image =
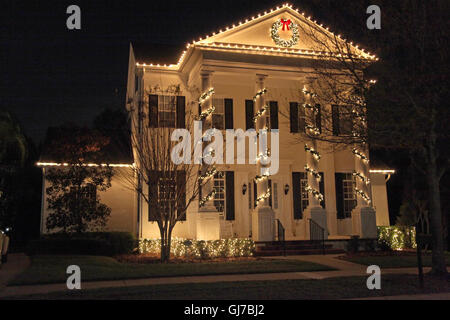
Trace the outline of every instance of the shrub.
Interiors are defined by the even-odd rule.
[[[350,240],[347,243],[347,251],[353,253],[354,253],[358,252],[359,246],[359,236],[355,235],[356,236],[351,236]]]
[[[255,246],[253,241],[249,239],[239,238],[224,239],[207,241],[201,240],[190,240],[175,238],[171,240],[171,253],[177,257],[187,257],[205,259],[219,257],[236,257],[249,256],[253,255],[254,248]],[[139,242],[139,253],[147,253],[160,254],[160,239],[144,239]]]
[[[393,250],[397,250],[408,249],[416,248],[415,229],[414,227],[402,226],[385,226],[381,227],[378,227],[378,243],[380,247],[388,248]]]
[[[27,250],[29,254],[73,254],[96,255],[102,255],[111,256],[121,254],[130,254],[137,246],[137,241],[131,233],[125,232],[88,232],[90,233],[74,234],[53,234],[47,235],[38,240],[32,241],[29,245]]]

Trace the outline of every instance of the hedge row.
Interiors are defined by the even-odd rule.
[[[414,227],[402,226],[379,226],[378,229],[378,243],[381,248],[389,249],[394,250],[409,249],[416,248],[416,235]]]
[[[171,242],[171,254],[178,257],[192,257],[206,259],[206,258],[225,257],[233,257],[252,256],[254,252],[255,246],[254,242],[250,239],[242,238],[238,238],[215,240],[206,241],[200,240],[190,240],[175,238]],[[139,242],[139,253],[147,253],[160,254],[160,239],[144,239]]]
[[[89,233],[75,234],[54,234],[43,236],[41,239],[30,242],[26,252],[29,254],[71,254],[94,255],[102,255],[111,256],[121,254],[127,254],[132,252],[137,246],[137,242],[135,238],[131,233],[125,232],[87,232]]]

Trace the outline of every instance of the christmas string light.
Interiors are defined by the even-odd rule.
[[[209,89],[201,95],[198,101],[198,102],[200,105],[207,100],[215,93],[214,88],[211,88]]]
[[[203,181],[208,179],[213,176],[213,175],[217,173],[217,169],[215,167],[209,170],[199,177],[199,181]]]
[[[304,167],[306,172],[310,173],[312,175],[319,181],[321,180],[321,176],[319,172],[311,168],[307,165],[305,165],[305,167]]]
[[[320,129],[315,126],[310,124],[306,124],[305,126],[311,133],[315,135],[319,135],[320,133]]]
[[[201,113],[198,117],[198,121],[199,120],[201,121],[205,119],[215,111],[215,106],[210,106],[208,109],[202,112]]]
[[[255,182],[257,183],[265,180],[268,179],[269,175],[257,175],[254,179]]]
[[[199,202],[199,206],[202,207],[209,201],[212,200],[217,192],[216,193],[216,189],[213,189],[206,197],[202,198]]]
[[[317,97],[318,95],[315,93],[310,91],[305,88],[304,87],[302,91],[305,95],[309,96],[308,95],[313,98]]]
[[[364,161],[369,162],[369,158],[359,151],[358,149],[354,148],[353,147],[352,151],[355,155],[356,156],[360,158]]]
[[[361,190],[357,188],[355,188],[355,192],[358,194],[369,204],[371,203],[371,199]]]
[[[303,106],[306,109],[313,109],[316,113],[320,108],[320,104],[318,104],[312,105],[308,103],[304,103]]]
[[[254,115],[253,120],[256,123],[259,118],[268,110],[269,106],[267,104],[265,105]]]
[[[309,152],[313,155],[316,160],[320,160],[321,156],[320,153],[315,150],[313,149],[315,148],[309,147],[306,143],[305,146],[305,151]]]
[[[322,200],[323,202],[324,198],[322,194],[318,191],[312,188],[308,185],[307,184],[305,190],[313,195],[317,200],[321,202]]]
[[[267,89],[265,88],[260,90],[255,94],[254,98],[253,96],[253,101],[255,102],[257,98],[258,98],[267,92]]]
[[[256,199],[257,204],[261,201],[262,201],[270,197],[270,190],[266,191],[266,193],[260,196]]]
[[[353,176],[357,177],[363,182],[367,184],[371,183],[370,182],[370,179],[366,177],[359,172],[353,172]]]

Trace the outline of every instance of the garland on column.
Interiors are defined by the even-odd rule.
[[[303,106],[306,109],[311,109],[314,116],[309,118],[309,123],[306,124],[305,127],[312,135],[316,136],[320,134],[320,129],[316,126],[315,122],[316,114],[319,110],[319,105],[317,104],[304,103]],[[324,196],[320,191],[313,188],[307,183],[305,190],[310,193],[320,202],[324,200]],[[307,163],[305,166],[305,171],[313,176],[317,181],[321,181],[321,176],[319,172],[313,168],[309,167]],[[314,158],[318,163],[321,157],[320,153],[313,148],[305,144],[305,151],[311,153]],[[304,87],[302,91],[306,97],[315,98],[319,95],[309,90]]]
[[[215,93],[214,88],[210,88],[202,94],[198,100],[200,106],[206,101],[211,98],[214,93]],[[201,184],[205,180],[207,180],[212,177],[217,173],[217,169],[213,166],[210,170],[207,171],[198,178],[198,180]],[[213,187],[213,190],[206,196],[199,200],[199,207],[203,206],[209,201],[215,197],[216,191]],[[208,109],[204,111],[199,115],[198,119],[202,121],[209,117],[215,110],[215,108],[212,104]],[[214,152],[210,151],[209,153],[202,157],[203,158],[207,157],[208,155],[212,156]],[[205,134],[202,138],[202,140],[207,135]]]
[[[369,162],[369,158],[363,153],[356,148],[353,148],[352,151],[355,156],[355,157],[359,158],[364,162],[368,163]],[[361,172],[357,172],[355,171],[352,175],[358,178],[364,183],[367,185],[370,183],[370,179],[367,177]],[[355,193],[361,196],[368,204],[372,203],[370,198],[364,191],[360,189],[355,187]]]
[[[268,110],[269,110],[269,106],[270,105],[266,104],[259,110],[258,110],[256,114],[254,115],[253,120],[255,124],[262,115]],[[270,188],[268,187],[263,195],[259,196],[256,200],[256,201],[257,206],[259,202],[264,200],[270,197],[271,193]],[[260,152],[258,155],[256,160],[259,161],[264,158],[266,158],[270,156],[270,151],[267,147],[264,153]],[[266,93],[267,93],[267,89],[263,88],[257,92],[253,98],[253,101],[255,101],[260,97]],[[268,174],[266,175],[257,175],[254,179],[255,182],[260,182],[266,180],[264,179],[268,179],[269,175]],[[257,136],[259,136],[259,128],[257,128]],[[264,129],[268,130],[267,126],[266,124]]]

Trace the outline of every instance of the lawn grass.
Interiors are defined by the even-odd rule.
[[[118,288],[108,288],[88,290],[59,292],[44,294],[14,297],[20,299],[136,299],[169,300],[181,299],[196,300],[242,300],[303,299],[307,300],[322,299],[339,299],[371,297],[410,294],[450,292],[450,284],[448,280],[437,279],[425,276],[425,289],[421,290],[418,285],[417,275],[391,275],[381,276],[381,290],[368,290],[366,284],[367,277],[352,277],[330,278],[322,280],[297,280],[255,281],[208,283],[174,284]]]
[[[67,279],[66,269],[70,265],[78,265],[81,269],[81,281],[107,280],[132,279],[158,277],[187,276],[202,275],[231,274],[273,273],[278,272],[296,272],[317,271],[334,270],[330,267],[314,263],[294,260],[274,259],[247,260],[223,262],[175,263],[164,264],[158,263],[143,264],[129,263],[121,263],[110,257],[99,256],[53,255],[38,255],[32,257],[31,266],[11,282],[7,285],[23,285],[53,283],[64,283]]]
[[[368,255],[360,256],[356,255],[352,256],[344,256],[343,259],[352,262],[365,265],[377,265],[381,268],[390,268],[413,267],[417,267],[417,255],[392,255]],[[424,267],[431,267],[431,255],[427,254],[422,256],[422,262]],[[446,251],[446,258],[447,266],[450,266],[450,253]]]

